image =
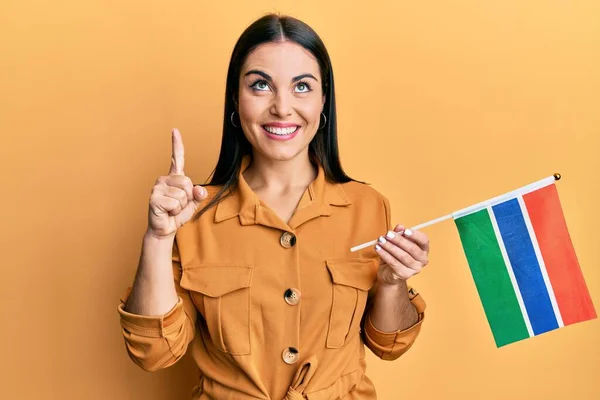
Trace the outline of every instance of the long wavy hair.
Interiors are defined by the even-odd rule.
[[[346,175],[340,163],[337,136],[337,125],[334,78],[330,57],[323,42],[316,32],[305,23],[293,17],[271,13],[260,18],[247,27],[238,40],[233,50],[229,65],[226,84],[224,113],[223,118],[223,131],[219,158],[210,180],[206,185],[224,185],[211,201],[195,214],[194,219],[198,218],[208,209],[224,198],[224,194],[230,189],[228,195],[236,189],[243,156],[252,153],[252,147],[240,128],[232,125],[231,116],[235,110],[239,91],[239,82],[241,69],[249,53],[263,43],[290,41],[302,46],[315,57],[319,65],[322,78],[322,90],[326,97],[323,112],[326,118],[325,126],[319,129],[309,145],[309,157],[313,163],[318,163],[323,167],[326,179],[330,182],[343,183],[355,180]]]

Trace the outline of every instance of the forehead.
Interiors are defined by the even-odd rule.
[[[320,76],[320,72],[318,63],[315,57],[307,50],[303,47],[293,42],[274,42],[262,44],[252,51],[247,57],[242,68],[242,77],[246,71],[253,69],[261,69],[270,74],[274,79],[277,77],[292,77],[304,73],[311,73],[318,77]]]

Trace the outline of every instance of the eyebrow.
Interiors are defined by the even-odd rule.
[[[244,74],[244,77],[252,74],[256,74],[261,76],[266,80],[270,82],[274,81],[273,80],[271,76],[264,72],[260,70],[253,69]],[[304,78],[311,78],[318,82],[318,79],[310,73],[305,73],[307,74],[302,74],[297,76],[291,79],[293,80],[290,81],[294,82],[298,81]]]

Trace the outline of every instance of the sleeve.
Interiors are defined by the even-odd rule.
[[[124,310],[124,306],[131,291],[131,287],[127,289],[118,307],[121,328],[125,341],[126,349],[130,358],[143,369],[150,372],[169,367],[183,357],[189,343],[193,339],[197,315],[197,311],[190,297],[189,292],[182,288],[179,283],[181,278],[181,262],[176,239],[173,246],[172,265],[175,285],[179,298],[178,303],[167,314],[160,316],[149,316],[133,314]]]
[[[384,360],[395,360],[410,349],[420,332],[421,326],[424,319],[424,312],[426,305],[422,297],[412,287],[408,291],[410,300],[418,314],[418,321],[413,325],[403,330],[399,330],[395,332],[381,332],[374,327],[371,322],[369,313],[366,314],[363,323],[363,339],[366,346],[378,357]]]
[[[394,332],[381,332],[374,327],[370,319],[370,306],[374,292],[370,292],[368,301],[367,310],[363,319],[362,335],[365,345],[378,357],[384,360],[395,360],[410,349],[420,332],[421,326],[424,319],[424,312],[426,305],[421,295],[416,290],[409,286],[408,289],[408,296],[418,315],[418,321],[413,325],[405,329]],[[380,194],[383,204],[385,215],[385,226],[386,230],[393,230],[389,200],[384,196]],[[376,290],[377,284],[373,289]]]

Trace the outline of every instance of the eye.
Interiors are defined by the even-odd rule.
[[[258,80],[249,86],[253,89],[259,91],[268,91],[269,89],[268,82],[265,80]]]
[[[309,83],[304,81],[300,81],[296,86],[297,89],[301,89],[297,92],[302,93],[306,93],[311,91],[311,87]]]

